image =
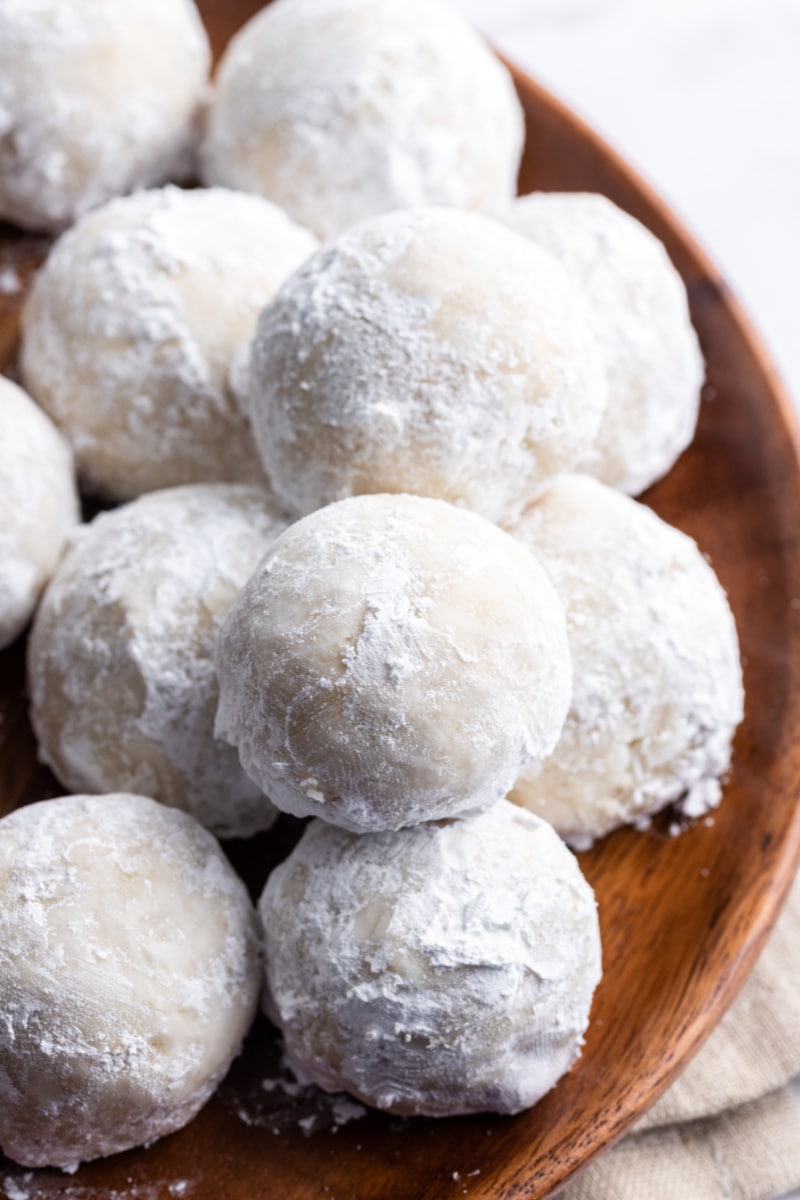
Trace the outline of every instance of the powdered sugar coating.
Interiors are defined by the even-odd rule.
[[[743,687],[736,629],[727,599],[715,575],[693,541],[632,500],[586,476],[561,477],[511,530],[542,561],[565,606],[573,667],[572,704],[559,743],[547,762],[526,768],[511,797],[545,818],[574,846],[584,848],[622,823],[642,823],[670,802],[680,801],[687,815],[698,816],[720,802],[720,777],[730,765],[732,735],[743,716]]]
[[[439,501],[407,496],[367,496],[329,506],[292,526],[276,541],[232,607],[217,642],[217,666],[221,690],[216,732],[237,746],[243,767],[281,809],[299,816],[314,815],[353,831],[395,828],[483,807],[505,796],[525,761],[548,754],[557,740],[569,702],[570,669],[562,609],[541,567],[523,547],[484,519]]]
[[[55,568],[65,539],[80,518],[72,454],[67,444],[46,416],[19,387],[0,375],[0,562],[0,649],[9,644],[23,629],[33,612],[42,589]]]
[[[372,218],[321,249],[287,282],[259,318],[251,359],[250,411],[259,451],[276,491],[291,509],[305,514],[331,501],[369,492],[406,492],[442,498],[475,510],[492,520],[510,519],[538,494],[548,477],[575,466],[594,440],[605,402],[605,387],[598,349],[585,324],[580,303],[562,268],[551,257],[485,215],[442,209],[419,209]]]
[[[81,478],[90,489],[120,500],[157,488],[206,481],[263,482],[263,475],[237,391],[237,356],[243,354],[255,327],[257,314],[287,276],[314,250],[317,240],[264,199],[218,189],[186,191],[169,187],[116,200],[89,215],[59,240],[35,281],[24,311],[22,369],[27,386],[72,442]]]
[[[594,897],[574,858],[547,823],[503,801],[476,816],[388,833],[357,836],[314,821],[286,862],[273,871],[259,905],[266,949],[267,1012],[284,1034],[288,1061],[296,1073],[330,1091],[347,1090],[366,1103],[398,1113],[444,1116],[484,1111],[514,1113],[537,1102],[579,1057],[594,989],[600,977],[600,941]]]
[[[503,216],[510,226],[555,256],[585,298],[588,322],[602,352],[608,384],[608,402],[596,444],[579,469],[625,492],[636,495],[666,474],[694,437],[704,373],[703,357],[690,318],[685,287],[661,242],[642,225],[602,195],[576,193],[535,193],[517,199]]]
[[[332,237],[362,218],[394,209],[427,203],[479,209],[501,203],[513,197],[524,138],[523,114],[508,72],[455,11],[435,0],[279,0],[251,20],[230,43],[219,69],[201,157],[206,181],[266,195],[324,238]]]
[[[26,1166],[52,1165],[71,1171],[84,1161],[148,1143],[187,1124],[212,1093],[240,1048],[257,1006],[260,969],[255,915],[245,889],[211,835],[186,815],[136,795],[69,796],[20,809],[0,822],[0,1147],[9,1157]]]
[[[272,824],[276,811],[240,768],[235,752],[212,735],[218,696],[213,660],[214,641],[232,601],[286,522],[261,490],[241,485],[197,485],[156,492],[99,517],[81,531],[52,580],[37,615],[28,650],[31,714],[42,758],[70,790],[81,791],[137,790],[187,811],[220,836],[248,836]]]
[[[198,106],[205,89],[210,59],[209,43],[192,0],[0,0],[0,216],[28,228],[57,231],[116,194],[163,181],[183,166],[191,150]]]

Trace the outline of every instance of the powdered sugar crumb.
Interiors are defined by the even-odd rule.
[[[7,296],[13,296],[18,294],[22,289],[22,281],[16,269],[12,266],[0,267],[0,295]]]
[[[332,1108],[336,1128],[340,1127],[354,1120],[358,1120],[367,1115],[367,1109],[362,1105],[343,1096],[334,1100]]]
[[[230,1105],[239,1120],[248,1126],[267,1129],[276,1137],[298,1126],[306,1136],[325,1131],[337,1133],[340,1128],[367,1115],[367,1108],[344,1094],[331,1094],[324,1092],[311,1083],[302,1082],[291,1076],[287,1067],[283,1074],[263,1077],[246,1095],[237,1094]]]
[[[28,1200],[30,1194],[27,1190],[20,1186],[18,1182],[11,1178],[5,1178],[1,1181],[8,1200]],[[27,1175],[22,1178],[27,1181],[33,1176]]]
[[[261,1081],[261,1086],[265,1091],[270,1092],[279,1089],[289,1097],[296,1098],[302,1094],[306,1088],[301,1084],[291,1080],[282,1078],[267,1078]]]
[[[20,1175],[0,1175],[0,1186],[7,1200],[49,1200],[56,1197],[60,1200],[162,1200],[166,1197],[189,1197],[195,1192],[196,1180],[185,1179],[153,1184],[137,1184],[130,1180],[122,1190],[99,1186],[63,1185],[63,1176],[40,1176],[30,1171]]]

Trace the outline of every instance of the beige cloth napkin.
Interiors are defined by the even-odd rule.
[[[560,1194],[563,1200],[770,1200],[800,1185],[800,1106],[788,1083],[800,1073],[800,875],[760,960],[729,1011],[684,1072],[625,1139],[602,1156]]]

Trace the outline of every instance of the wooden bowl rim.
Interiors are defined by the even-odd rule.
[[[761,904],[749,932],[746,949],[738,954],[723,977],[716,980],[712,998],[703,1012],[697,1014],[677,1042],[678,1052],[648,1077],[646,1086],[638,1092],[638,1104],[619,1108],[606,1129],[607,1136],[593,1147],[573,1147],[553,1174],[553,1188],[547,1195],[554,1195],[593,1160],[620,1139],[682,1072],[690,1058],[699,1050],[736,997],[755,964],[780,913],[800,864],[800,790],[794,816],[783,838],[780,874]],[[706,251],[650,183],[625,158],[578,113],[501,52],[499,56],[509,70],[519,95],[527,97],[532,105],[548,109],[582,141],[589,144],[638,195],[668,229],[703,276],[712,281],[742,341],[746,343],[774,401],[777,414],[792,447],[795,464],[800,473],[800,416],[761,336],[739,299]]]

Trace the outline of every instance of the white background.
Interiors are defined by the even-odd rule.
[[[754,319],[800,409],[800,61],[800,0],[456,0],[462,12],[507,54],[573,107],[645,175],[712,255]]]

